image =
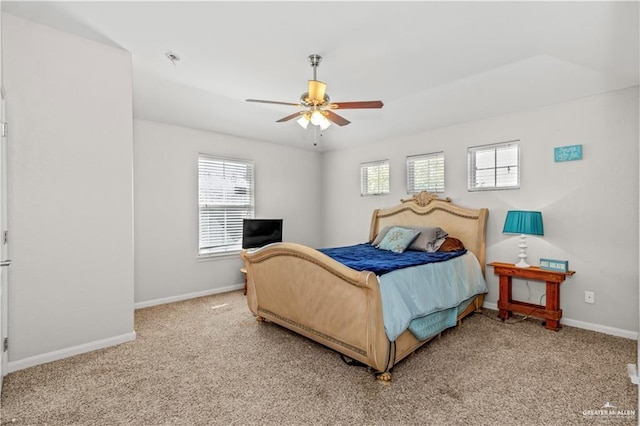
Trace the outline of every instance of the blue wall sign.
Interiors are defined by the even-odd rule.
[[[573,146],[557,147],[554,148],[554,156],[555,162],[561,162],[578,160],[582,160],[582,145],[571,145]]]

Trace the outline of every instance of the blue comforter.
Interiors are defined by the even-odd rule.
[[[319,249],[319,251],[327,255],[337,261],[353,269],[360,271],[370,271],[378,275],[382,275],[398,269],[430,263],[441,262],[463,255],[467,250],[451,252],[436,252],[430,253],[419,251],[406,251],[403,253],[397,253],[379,249],[368,243],[363,243],[357,245],[342,247]]]
[[[479,263],[473,253],[469,252],[464,255],[455,258],[448,262],[433,263],[399,270],[379,277],[385,331],[390,341],[394,341],[407,327],[420,341],[434,334],[428,330],[421,330],[430,321],[429,316],[434,313],[448,311],[448,315],[442,319],[447,327],[455,325],[458,312],[456,308],[463,302],[479,294],[486,293],[488,289]]]
[[[488,291],[479,262],[473,254],[465,250],[454,252],[439,252],[431,253],[412,251],[397,253],[378,249],[367,243],[352,246],[324,249],[319,250],[337,261],[355,270],[374,272],[379,278],[385,331],[390,341],[395,341],[400,334],[408,329],[421,341],[455,324],[459,310],[464,309],[461,303],[470,301],[474,296]],[[452,258],[452,262],[443,262]]]

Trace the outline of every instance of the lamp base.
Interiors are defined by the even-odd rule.
[[[529,268],[530,266],[531,265],[527,264],[525,260],[527,256],[526,251],[527,246],[526,241],[526,237],[525,233],[520,235],[519,250],[519,254],[518,256],[520,260],[519,261],[515,266],[521,268]]]

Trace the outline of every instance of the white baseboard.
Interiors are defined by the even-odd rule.
[[[9,373],[50,362],[116,345],[135,340],[137,333],[133,332],[71,347],[15,361],[8,362],[7,369]],[[137,309],[195,298],[238,290],[243,288],[245,284],[237,284],[230,286],[165,298],[152,300],[144,302],[135,303],[133,308]]]
[[[63,349],[14,361],[8,362],[6,374],[38,365],[93,351],[135,340],[136,336],[135,330],[133,332]],[[184,300],[232,291],[238,290],[243,288],[245,284],[238,284],[230,286],[176,296],[159,299],[143,302],[135,303],[133,308],[137,309]]]
[[[638,340],[638,332],[616,328],[572,319],[568,318],[562,318],[560,321],[561,324],[578,328],[599,332],[605,334],[626,338],[634,340]],[[488,309],[498,311],[497,303],[488,302],[484,301],[483,307]]]
[[[168,297],[141,302],[134,303],[134,309],[139,309],[164,304],[201,297],[238,290],[244,288],[244,284],[238,284],[225,287],[212,289],[203,291]]]
[[[589,323],[581,321],[568,318],[562,318],[560,322],[565,325],[580,328],[599,332],[611,335],[630,339],[634,340],[638,340],[638,332],[611,327],[598,324]]]
[[[135,340],[136,336],[135,331],[128,333],[92,342],[71,347],[15,361],[9,361],[7,367],[9,373],[46,363],[81,354],[97,350]]]

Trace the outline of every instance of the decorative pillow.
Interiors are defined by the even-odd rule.
[[[452,237],[446,237],[444,242],[442,244],[438,250],[440,252],[447,252],[463,250],[465,248],[463,243],[459,239]]]
[[[412,250],[430,252],[434,252],[438,250],[449,234],[440,227],[429,226],[431,227],[417,227],[411,228],[420,231],[420,234],[412,243],[408,249]]]
[[[384,226],[379,232],[372,243],[371,242],[372,245],[377,247],[381,242],[388,232],[392,227],[393,226]]]
[[[419,230],[397,227],[392,227],[386,234],[380,243],[376,247],[380,249],[392,251],[397,253],[401,253],[405,251],[421,232]]]

